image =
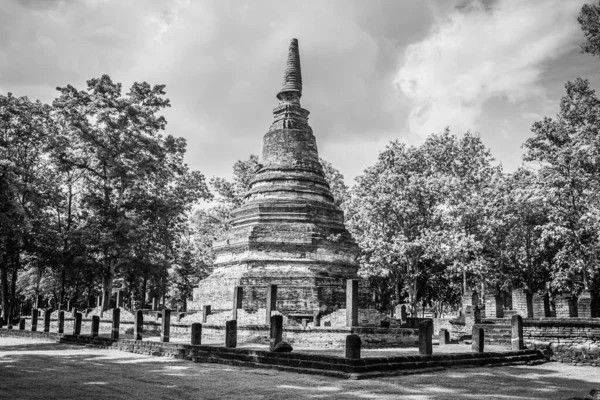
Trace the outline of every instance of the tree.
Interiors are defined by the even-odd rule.
[[[343,208],[348,200],[349,196],[349,190],[348,186],[344,183],[344,176],[329,162],[321,158],[320,157],[320,162],[323,168],[325,179],[328,183],[336,205]]]
[[[348,224],[361,249],[361,270],[363,274],[388,276],[397,290],[395,296],[398,302],[406,295],[414,316],[419,298],[427,300],[441,310],[445,304],[452,304],[458,297],[456,279],[464,275],[466,284],[467,271],[479,281],[483,280],[483,264],[484,245],[481,224],[486,214],[486,192],[501,170],[491,165],[493,160],[478,136],[468,132],[460,139],[446,130],[443,134],[431,135],[420,147],[408,147],[396,141],[390,143],[380,155],[376,164],[366,170],[364,175],[358,178],[349,202]]]
[[[559,111],[555,119],[547,118],[534,124],[532,128],[534,136],[526,141],[524,160],[539,164],[538,175],[544,201],[548,203],[548,220],[543,227],[542,236],[545,241],[561,245],[552,259],[552,287],[557,290],[571,290],[590,289],[590,283],[597,277],[599,269],[600,239],[598,228],[600,224],[600,204],[598,195],[600,184],[600,101],[586,79],[579,78],[566,84],[566,95],[562,97]]]
[[[600,1],[597,5],[589,5],[587,4],[583,6],[577,19],[585,36],[586,41],[582,46],[582,52],[596,56],[600,56]]]
[[[83,188],[82,203],[88,213],[85,228],[89,235],[96,238],[95,252],[102,267],[102,282],[104,299],[110,294],[115,274],[119,266],[130,260],[134,242],[145,235],[139,231],[157,229],[154,237],[146,232],[145,237],[163,251],[163,261],[167,258],[168,247],[174,242],[170,229],[185,210],[182,204],[205,196],[204,182],[200,175],[189,174],[183,160],[185,139],[163,136],[160,132],[165,129],[166,119],[157,113],[162,109],[170,106],[169,100],[164,98],[164,85],[151,86],[146,83],[134,83],[124,97],[121,92],[121,84],[114,83],[106,74],[99,78],[88,80],[87,91],[78,91],[70,85],[57,89],[62,93],[53,103],[56,110],[56,118],[61,130],[55,141],[55,149],[60,163],[83,172]],[[191,195],[171,207],[170,201],[176,200],[184,185]],[[110,305],[105,300],[104,310]]]
[[[47,199],[52,190],[52,175],[48,174],[49,164],[46,158],[47,136],[51,134],[53,125],[50,119],[50,107],[39,102],[32,103],[27,97],[16,98],[10,93],[6,96],[0,96],[0,279],[2,298],[2,317],[7,318],[12,315],[12,308],[15,303],[17,289],[18,271],[22,268],[23,260],[27,252],[35,253],[40,247],[40,240],[46,235],[47,225]]]
[[[357,178],[350,202],[351,211],[348,222],[349,229],[356,239],[361,249],[361,270],[368,275],[390,275],[396,287],[400,285],[408,295],[412,316],[416,313],[418,282],[419,277],[426,272],[423,267],[426,260],[436,258],[438,252],[443,246],[442,226],[443,222],[444,179],[428,165],[426,156],[420,148],[406,146],[397,141],[392,141],[379,156],[376,165],[365,170],[365,174]]]

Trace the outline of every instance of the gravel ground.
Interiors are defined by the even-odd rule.
[[[567,399],[573,397],[585,398],[591,389],[600,387],[600,369],[591,367],[578,367],[555,363],[531,366],[455,369],[434,373],[353,381],[260,369],[239,368],[212,364],[200,364],[168,358],[147,356],[110,350],[100,350],[62,344],[36,339],[14,338],[0,338],[0,399],[262,399],[430,399]]]

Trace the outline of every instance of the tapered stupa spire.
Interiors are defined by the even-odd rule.
[[[346,294],[346,279],[358,279],[357,245],[344,225],[343,211],[337,207],[319,160],[316,139],[308,122],[309,111],[300,106],[302,87],[298,41],[292,38],[289,48],[283,84],[277,96],[279,100],[273,111],[273,121],[263,139],[263,149],[259,166],[244,197],[243,204],[233,212],[229,230],[214,244],[215,260],[212,274],[202,281],[194,292],[194,309],[202,309],[204,305],[211,305],[212,312],[231,312],[234,287],[242,288],[242,301],[244,310],[254,312],[264,307],[267,285],[278,285],[278,311],[288,315],[312,315],[336,309]]]
[[[282,87],[277,96],[278,99],[283,101],[290,98],[294,98],[299,99],[302,94],[302,79],[298,44],[298,40],[294,38],[291,41],[289,47],[288,54]]]

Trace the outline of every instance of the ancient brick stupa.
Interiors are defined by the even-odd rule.
[[[358,264],[356,260],[357,245],[345,227],[343,212],[336,206],[319,160],[316,141],[308,122],[309,111],[301,108],[302,80],[297,39],[291,39],[282,88],[277,95],[279,103],[273,111],[274,121],[264,136],[261,163],[245,197],[243,205],[234,213],[231,230],[215,244],[216,259],[213,273],[202,281],[194,293],[193,309],[199,309],[209,304],[214,312],[232,310],[234,286],[242,286],[242,309],[252,312],[265,307],[267,287],[271,284],[277,284],[277,309],[285,315],[312,315],[319,311],[326,313],[336,307],[345,307],[346,279],[357,278]]]

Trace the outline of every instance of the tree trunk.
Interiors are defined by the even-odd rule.
[[[2,318],[7,319],[7,313],[9,306],[9,298],[8,287],[9,289],[8,280],[8,264],[4,261],[0,267],[1,290],[2,302],[2,312],[0,315]],[[4,260],[6,262],[6,256]]]
[[[20,266],[20,256],[16,258],[16,261],[13,266],[11,281],[10,297],[9,301],[10,305],[8,315],[13,316],[16,312],[16,288],[18,273]]]
[[[142,288],[141,295],[141,309],[145,309],[145,302],[147,287],[147,273],[144,273],[143,278]]]

